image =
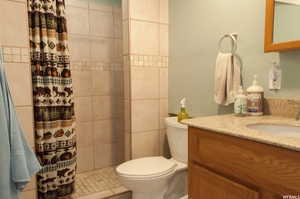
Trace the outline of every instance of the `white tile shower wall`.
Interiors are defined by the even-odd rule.
[[[114,21],[113,14],[112,10],[107,12],[104,12],[100,10],[94,10],[90,9],[89,13],[90,33],[91,35],[98,36],[107,37],[109,38],[114,37]],[[96,3],[94,4],[100,4],[100,1],[98,1],[99,3],[94,2]]]
[[[130,27],[130,53],[132,54],[145,55],[158,55],[159,53],[159,25],[158,23],[148,22],[143,21],[131,20]]]
[[[32,98],[32,91],[31,74],[29,52],[29,44],[27,8],[27,0],[0,0],[0,14],[1,12],[0,25],[1,29],[0,34],[0,46],[4,53],[4,59],[6,72],[14,103],[16,107],[17,113],[29,145],[34,149],[33,111]],[[21,199],[36,199],[36,182],[34,176],[31,181],[24,190],[21,195]]]
[[[160,0],[160,23],[170,24],[169,23],[169,0]]]
[[[122,36],[122,24],[121,1],[77,0],[67,1],[67,8],[68,22],[70,37],[71,64],[73,75],[75,99],[75,111],[77,118],[78,150],[78,168],[79,172],[86,171],[118,164],[124,160],[124,144],[125,140],[124,121],[124,107],[123,103],[124,97],[123,81]]]
[[[132,154],[131,127],[131,81],[129,60],[129,56],[128,55],[124,55],[123,57],[124,65],[124,71],[123,75],[124,75],[123,79],[124,89],[124,102],[123,100],[124,108],[124,121],[125,139],[125,143],[124,141],[125,147],[125,160],[127,161],[131,159],[132,159]],[[126,46],[124,45],[123,44],[123,51]],[[127,36],[129,36],[129,32],[127,32]],[[128,47],[129,45],[130,44],[126,44],[127,46]],[[123,32],[127,30],[124,30],[123,28]],[[128,38],[127,41],[129,41]]]
[[[129,10],[130,16],[130,18],[134,19],[150,21],[159,22],[159,17],[160,11],[159,6],[160,8],[160,0],[129,0],[130,4]]]
[[[167,148],[167,143],[165,137],[165,130],[164,119],[168,114],[168,54],[169,56],[168,47],[168,0],[123,0],[123,54],[125,70],[124,74],[125,106],[125,110],[126,120],[125,118],[126,133],[131,135],[130,143],[127,139],[126,143],[131,145],[132,158],[136,158],[157,155],[164,155]]]
[[[0,42],[3,45],[15,46],[20,47],[28,47],[28,37],[27,10],[27,6],[25,2],[17,2],[5,0],[1,0],[0,5],[0,11],[1,15],[0,22],[1,26],[1,30],[0,37],[1,37]]]
[[[85,107],[85,99],[80,98],[88,97],[91,102],[93,96],[110,96],[124,103],[126,119],[125,124],[126,128],[125,139],[125,144],[133,148],[125,147],[126,157],[128,160],[132,151],[134,157],[138,157],[158,154],[156,146],[164,141],[165,133],[163,119],[166,109],[162,104],[167,102],[167,79],[160,74],[162,70],[167,74],[168,58],[166,27],[160,27],[168,24],[168,0],[158,0],[154,1],[144,0],[122,0],[123,11],[120,15],[120,6],[103,4],[96,0],[68,0],[68,23],[70,35],[70,42],[72,65],[74,76],[74,83],[76,99],[82,105],[81,112],[90,117],[88,112],[101,111]],[[27,10],[26,0],[0,0],[0,12],[2,16],[0,20],[1,29],[0,34],[0,44],[4,47],[6,63],[24,68],[15,72],[30,77],[28,34]],[[130,74],[131,67],[144,67],[159,67],[159,99],[148,99],[149,93],[145,96],[144,102],[156,100],[159,108],[157,112],[158,128],[157,122],[153,122],[153,126],[156,130],[138,132],[132,138],[131,129],[131,104],[141,99],[132,99],[131,94],[132,82]],[[118,141],[108,144],[102,149],[95,149],[94,135],[98,135],[98,125],[94,125],[93,115],[91,120],[87,121],[83,118],[78,123],[78,132],[82,132],[78,150],[79,171],[91,170],[96,166],[94,162],[101,160],[97,158],[108,152],[113,155],[107,156],[108,160],[104,160],[104,166],[114,163],[122,158],[123,141]],[[99,94],[97,86],[93,86],[100,78],[93,74],[96,70],[100,73],[108,71],[112,72],[117,71],[122,72],[121,53],[119,47],[123,40],[123,58],[126,60],[124,74],[124,92],[125,100],[122,101],[122,95],[108,95],[110,87],[104,82],[105,88],[99,88]],[[111,29],[98,31],[100,26],[92,25],[89,18],[96,11],[102,12],[113,16],[113,37],[105,36]],[[97,60],[97,56],[93,62],[91,58],[91,43],[95,40],[104,46],[108,41],[102,39],[114,39],[113,53],[106,49],[101,50],[101,56],[109,54],[107,60]],[[23,96],[18,95],[13,93],[18,109],[32,109],[32,104],[30,100],[32,96],[31,92],[25,92]],[[8,74],[12,90],[18,87],[28,91],[29,82],[19,86],[17,79],[18,74]],[[36,199],[35,182],[32,182],[22,195],[22,199]],[[140,31],[150,27],[151,32],[141,39],[140,34],[145,34]],[[111,18],[106,20],[100,27],[111,27]],[[32,112],[20,114],[21,122],[27,113],[27,119],[32,117]],[[124,39],[120,38],[121,34],[118,30],[122,24],[121,15],[123,19],[123,35]],[[116,59],[119,63],[109,63],[111,56]],[[137,34],[136,40],[131,41],[133,33]],[[122,84],[111,80],[104,80],[114,84]],[[153,40],[153,44],[147,43],[149,39]],[[136,43],[137,39],[141,40],[142,44]],[[122,112],[120,114],[116,119],[122,118]],[[102,120],[114,120],[114,118],[108,118]],[[121,147],[117,152],[112,151]],[[147,144],[145,147],[139,143]],[[163,90],[161,85],[165,85]],[[26,125],[26,129],[31,127]],[[134,6],[138,9],[133,10]],[[160,145],[161,151],[163,147]]]
[[[30,63],[6,63],[5,67],[7,74],[8,81],[11,86],[10,88],[13,96],[14,103],[18,106],[32,106],[32,89],[31,70],[29,64]]]
[[[83,8],[77,7],[67,6],[67,17],[69,32],[69,34],[77,34],[88,35],[90,27],[89,26],[89,11],[87,8]]]

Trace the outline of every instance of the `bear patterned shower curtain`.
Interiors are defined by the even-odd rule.
[[[64,0],[28,0],[28,6],[31,58],[34,108],[36,151],[39,160],[43,167],[41,171],[37,176],[38,196],[39,199],[52,199],[69,198],[74,191],[74,184],[76,168],[76,137],[74,127],[75,122],[72,81],[70,69],[69,52]]]

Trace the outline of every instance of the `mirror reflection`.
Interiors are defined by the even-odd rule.
[[[275,0],[274,25],[273,38],[273,42],[275,43],[279,43],[297,40],[300,40],[300,26],[299,22],[300,14],[300,0]]]

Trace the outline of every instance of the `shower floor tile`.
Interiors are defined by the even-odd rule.
[[[114,167],[108,167],[110,168],[99,169],[87,172],[77,174],[76,181],[76,191],[73,196],[74,199],[100,199],[114,197],[118,195],[122,196],[124,194],[124,198],[130,198],[125,196],[130,194],[128,189],[121,185],[119,181]]]

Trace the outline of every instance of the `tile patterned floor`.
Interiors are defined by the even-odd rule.
[[[115,199],[130,199],[131,195],[130,191],[123,186],[122,186],[117,177],[114,166],[108,168],[100,169],[82,173],[77,174],[76,181],[76,191],[72,198],[77,199],[102,199],[106,198]]]

